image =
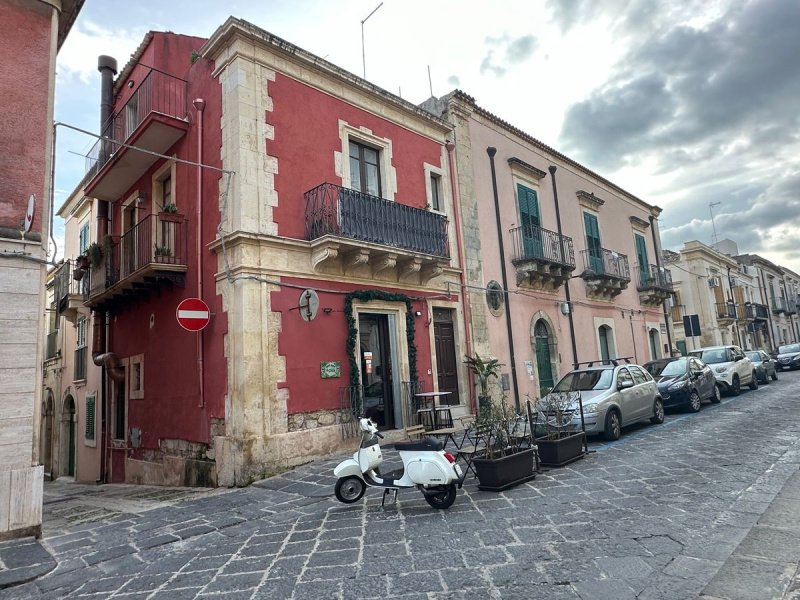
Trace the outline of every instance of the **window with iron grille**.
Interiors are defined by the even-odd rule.
[[[95,417],[96,395],[87,395],[85,399],[86,410],[85,413],[85,439],[89,441],[95,441]]]

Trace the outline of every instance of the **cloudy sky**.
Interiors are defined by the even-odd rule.
[[[755,252],[800,273],[800,4],[797,0],[604,0],[508,0],[491,3],[468,0],[386,0],[365,24],[367,79],[415,103],[459,88],[476,98],[478,104],[605,176],[641,198],[665,209],[661,219],[662,239],[666,248],[679,249],[686,240],[712,241],[711,202],[718,239],[735,239],[741,252]],[[241,17],[356,74],[362,74],[361,22],[381,0],[270,0],[222,3],[209,0],[142,1],[135,3],[88,0],[58,59],[56,120],[97,131],[99,122],[97,55],[111,54],[123,65],[148,30],[167,30],[206,37],[230,15]],[[84,155],[95,140],[59,127],[56,186],[58,206],[84,175]]]

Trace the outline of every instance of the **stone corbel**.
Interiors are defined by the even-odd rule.
[[[429,281],[438,276],[443,272],[443,267],[439,264],[435,262],[431,262],[423,267],[421,270],[420,281],[421,285],[426,285]]]
[[[354,269],[369,263],[370,251],[369,249],[359,248],[346,254],[345,267],[348,269]]]
[[[414,257],[405,260],[399,263],[399,278],[410,277],[421,271],[422,264],[422,258]]]
[[[373,275],[375,275],[385,270],[390,269],[395,269],[397,262],[397,258],[398,258],[396,254],[386,254],[373,261],[372,265],[373,265],[372,269]]]
[[[311,257],[312,268],[316,271],[325,263],[335,260],[338,256],[339,250],[337,244],[327,244],[313,249]]]

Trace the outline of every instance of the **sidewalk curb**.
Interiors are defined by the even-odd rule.
[[[22,538],[0,543],[0,590],[24,584],[34,580],[54,570],[58,564],[47,549],[36,538]]]

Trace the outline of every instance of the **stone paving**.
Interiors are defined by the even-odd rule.
[[[400,491],[397,505],[382,509],[380,490],[369,490],[364,501],[346,507],[332,498],[334,459],[315,463],[242,489],[209,494],[142,512],[127,512],[87,523],[46,528],[43,544],[59,564],[52,572],[29,583],[0,591],[0,598],[271,598],[407,598],[414,599],[527,598],[602,600],[708,598],[789,598],[798,591],[799,537],[783,529],[780,556],[771,558],[783,569],[771,588],[755,588],[766,596],[744,595],[751,571],[759,572],[757,547],[764,554],[764,535],[779,530],[767,518],[791,518],[797,523],[796,480],[800,460],[800,373],[782,373],[779,381],[692,414],[671,414],[664,425],[631,427],[617,443],[592,442],[594,453],[568,467],[541,474],[533,481],[503,493],[481,492],[470,478],[449,511],[433,511],[415,490]],[[743,580],[742,596],[731,595],[729,582]],[[738,568],[735,559],[749,559]]]

